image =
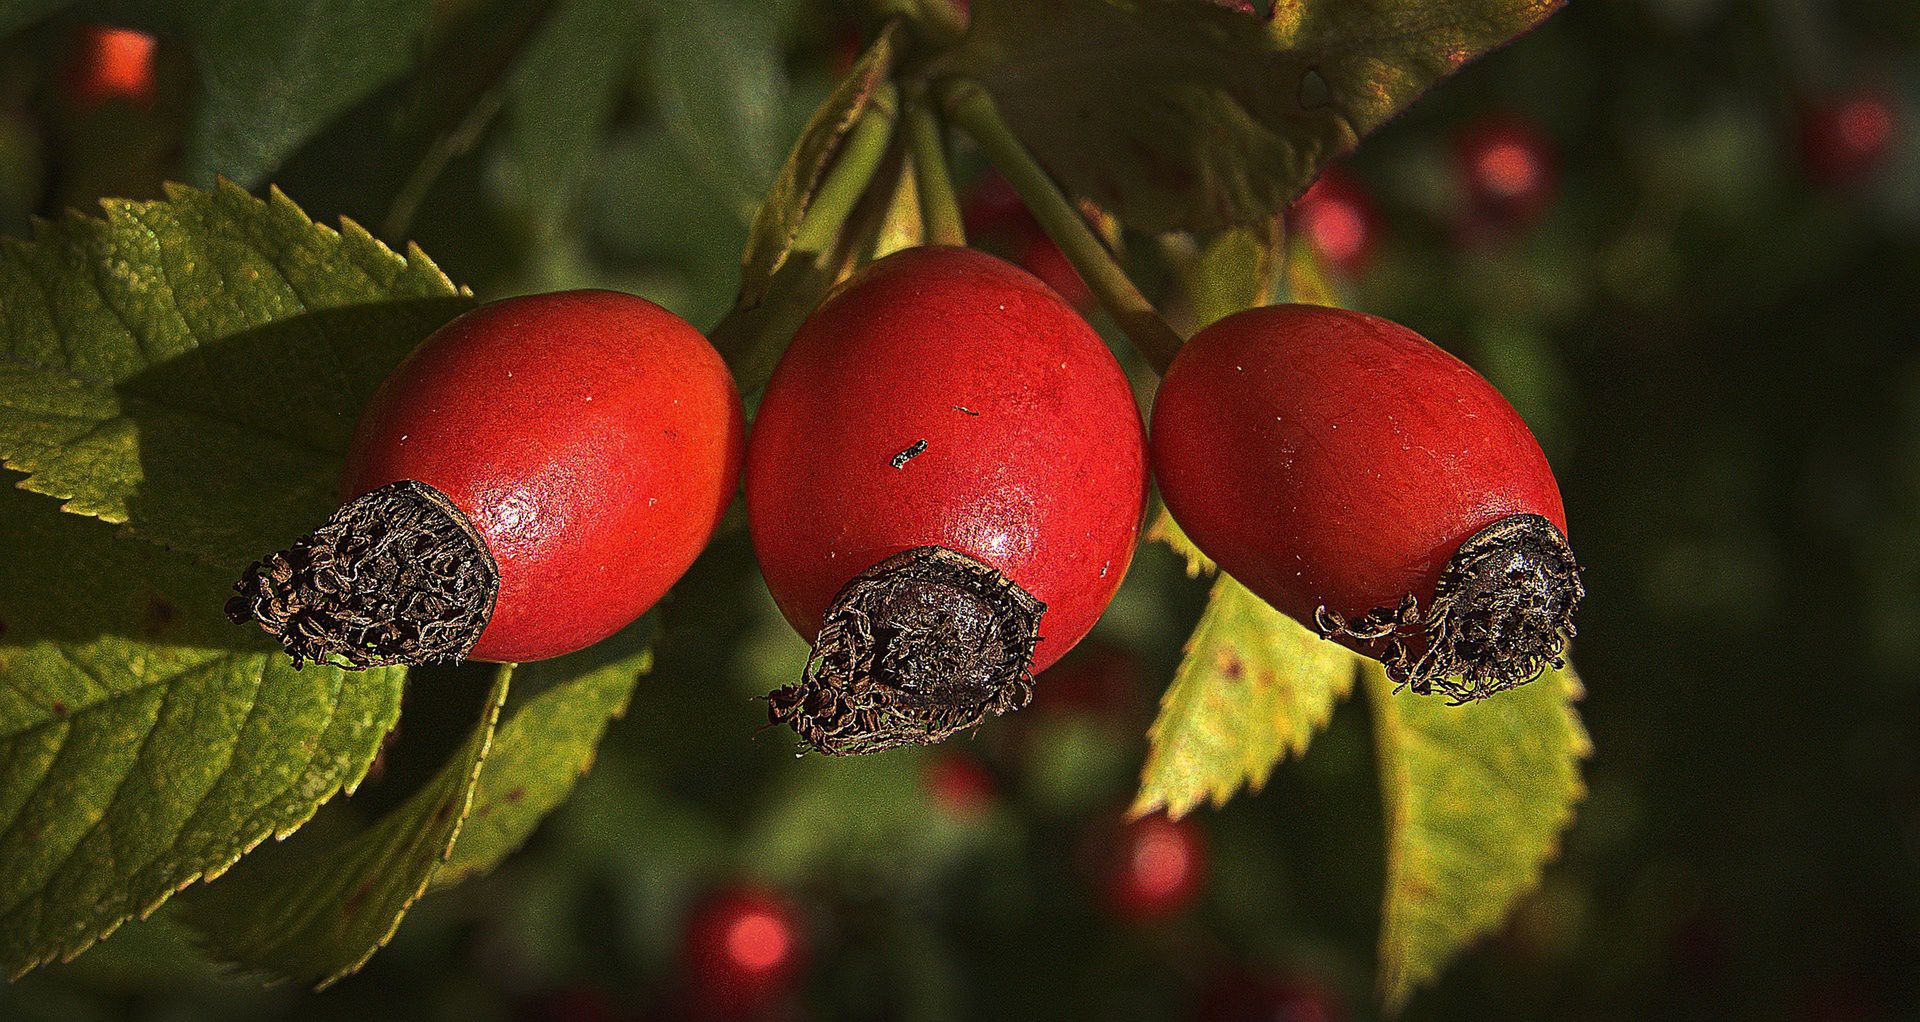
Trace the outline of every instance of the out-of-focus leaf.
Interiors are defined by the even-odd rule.
[[[594,171],[640,36],[641,6],[631,0],[563,0],[520,59],[509,85],[505,113],[503,176],[506,190],[542,229],[556,230]]]
[[[598,645],[568,656],[518,667],[514,680],[516,689],[537,693],[515,707],[499,728],[473,796],[472,810],[446,865],[434,877],[435,887],[448,886],[490,870],[525,841],[541,821],[567,798],[577,782],[590,768],[609,723],[624,714],[636,683],[651,667],[651,618]]]
[[[728,198],[743,220],[748,220],[775,177],[781,141],[780,116],[788,86],[777,19],[770,17],[765,5],[744,0],[704,0],[698,3],[669,2],[653,5],[655,21],[646,63],[657,102],[674,139]]]
[[[498,667],[479,722],[458,751],[427,784],[373,825],[347,838],[307,830],[282,845],[264,849],[242,862],[229,876],[183,900],[186,919],[199,931],[213,955],[268,975],[323,987],[358,970],[390,937],[453,849],[471,805],[508,689],[512,668]]]
[[[1015,0],[976,0],[965,46],[946,69],[978,80],[989,89],[1013,130],[1070,191],[1094,201],[1139,230],[1212,229],[1274,217],[1313,180],[1319,169],[1463,64],[1533,27],[1558,7],[1558,0],[1298,0],[1276,4],[1271,20],[1210,0],[1075,0],[1038,4]]]
[[[1380,946],[1379,992],[1390,1011],[1397,1011],[1415,990],[1432,980],[1459,951],[1495,927],[1523,894],[1535,887],[1543,865],[1557,854],[1560,838],[1585,790],[1578,766],[1592,748],[1573,706],[1582,691],[1572,669],[1555,670],[1516,690],[1463,706],[1449,706],[1444,700],[1397,695],[1379,665],[1366,661],[1362,679],[1371,703],[1385,812],[1388,864]]]
[[[130,918],[148,913],[202,876],[217,876],[263,839],[293,832],[335,793],[358,784],[398,714],[402,669],[351,674],[319,664],[296,673],[281,652],[227,623],[220,611],[229,576],[145,543],[118,540],[104,523],[62,513],[55,502],[6,485],[0,496],[0,783],[0,965],[15,975],[44,962],[77,954]]]
[[[1233,313],[1269,303],[1277,287],[1284,262],[1283,235],[1279,217],[1258,224],[1222,230],[1209,239],[1191,263],[1181,269],[1183,291],[1189,300],[1195,331]]]
[[[1140,815],[1162,808],[1177,819],[1205,800],[1219,807],[1243,787],[1260,788],[1282,757],[1303,754],[1313,734],[1325,726],[1335,703],[1351,691],[1359,655],[1321,637],[1274,609],[1230,577],[1218,575],[1206,609],[1191,638],[1149,734],[1150,749],[1133,811]]]
[[[193,182],[208,186],[220,175],[250,187],[258,184],[306,139],[405,69],[414,56],[428,19],[429,0],[305,0],[293,3],[262,3],[245,0],[196,0],[182,12],[190,31],[203,85],[187,134],[184,173]]]
[[[75,0],[4,0],[0,5],[0,38],[36,24],[71,5]]]
[[[66,510],[126,526],[132,534],[228,566],[282,545],[320,520],[335,506],[338,469],[359,408],[390,369],[427,334],[472,305],[418,249],[400,257],[349,221],[338,231],[316,224],[277,190],[264,202],[226,184],[212,193],[175,187],[167,201],[108,201],[105,220],[72,215],[40,228],[31,242],[0,240],[0,464],[28,473],[24,488],[60,499]]]

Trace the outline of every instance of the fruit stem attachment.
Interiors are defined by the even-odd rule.
[[[940,86],[941,99],[950,117],[973,137],[987,157],[1018,194],[1049,237],[1057,244],[1129,339],[1162,375],[1184,342],[1134,284],[1071,202],[1008,126],[986,88],[970,80],[948,80]]]
[[[909,548],[882,561],[849,581],[827,610],[802,680],[769,694],[769,721],[791,726],[808,746],[827,755],[865,754],[902,746],[934,744],[997,715],[1024,707],[1032,698],[1031,665],[1044,604],[988,564],[944,547]]]
[[[235,624],[256,623],[281,643],[297,669],[309,662],[332,664],[355,670],[384,666],[458,663],[473,649],[492,616],[499,589],[499,569],[482,536],[446,495],[428,484],[408,480],[385,485],[340,507],[325,523],[283,551],[265,556],[244,570],[224,610]]]
[[[935,113],[920,96],[907,102],[904,115],[928,241],[934,245],[966,246],[966,239],[963,222],[951,175],[940,124]]]

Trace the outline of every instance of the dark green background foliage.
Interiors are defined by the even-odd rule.
[[[1407,1008],[1409,1018],[1896,1018],[1920,1014],[1920,342],[1920,12],[1901,1],[1586,0],[1462,73],[1367,139],[1349,165],[1382,207],[1380,251],[1345,293],[1353,306],[1404,321],[1474,363],[1514,400],[1556,463],[1591,595],[1580,620],[1588,794],[1538,888]],[[654,617],[653,667],[599,747],[550,748],[540,733],[593,734],[646,660],[644,631],[572,660],[517,671],[493,745],[502,762],[593,769],[519,852],[487,872],[535,816],[470,825],[450,867],[366,968],[320,994],[233,978],[207,962],[191,924],[261,906],[258,927],[218,929],[206,949],[258,961],[339,935],[281,929],[267,908],[323,895],[343,857],[398,841],[408,862],[440,851],[424,820],[458,783],[491,704],[487,671],[416,672],[381,773],[290,840],[75,960],[0,987],[0,1019],[507,1018],[554,991],[592,986],[633,1014],[658,1013],[680,985],[679,926],[699,893],[742,878],[783,888],[801,905],[810,963],[793,1010],[818,1019],[1185,1018],[1212,976],[1239,967],[1313,975],[1370,1018],[1384,874],[1377,700],[1345,698],[1308,752],[1223,808],[1195,811],[1212,842],[1211,885],[1195,909],[1166,923],[1123,927],[1100,913],[1083,851],[1087,833],[1134,799],[1152,710],[1208,597],[1173,551],[1150,542],[1096,638],[1137,662],[1118,706],[1029,710],[956,745],[988,766],[1000,793],[984,817],[958,819],[929,797],[919,750],[852,763],[798,758],[754,697],[793,677],[805,652],[764,595],[742,532],[727,531]],[[640,292],[708,328],[732,304],[748,225],[797,134],[831,87],[855,13],[804,0],[32,3],[0,4],[0,230],[26,239],[40,218],[105,197],[160,199],[163,180],[279,187],[321,224],[349,216],[398,251],[416,241],[433,261],[387,262],[349,231],[347,247],[411,298],[400,319],[374,324],[321,311],[304,325],[244,333],[218,357],[374,334],[355,392],[418,334],[466,303],[431,266],[483,299],[567,286]],[[209,562],[176,562],[78,516],[42,516],[43,490],[0,499],[0,588],[64,593],[40,610],[95,656],[148,627],[205,633],[199,668],[234,686],[288,684],[203,606],[155,623],[155,608],[318,497],[346,424],[304,375],[282,421],[264,390],[230,411],[235,422],[276,421],[313,443],[285,489],[220,518],[161,499],[187,451],[115,468],[110,449],[59,452],[31,469],[141,537]],[[1558,192],[1544,219],[1500,241],[1463,241],[1448,146],[1461,127],[1500,110],[1537,121],[1559,151]],[[1887,168],[1855,186],[1823,189],[1803,173],[1793,122],[1801,100],[1863,81],[1890,89],[1905,129]],[[106,18],[160,34],[160,94],[151,108],[76,109],[59,90],[75,25]],[[114,367],[116,414],[156,437],[167,413],[137,403],[187,387],[130,361]],[[150,591],[89,605],[87,571],[146,578]],[[482,778],[474,805],[560,802],[564,789],[498,792]],[[383,813],[397,825],[328,846],[327,838]],[[368,688],[368,722],[385,721],[396,692]],[[400,906],[422,879],[406,873],[376,893]],[[267,241],[303,228],[277,199]],[[158,890],[215,861],[152,878]]]

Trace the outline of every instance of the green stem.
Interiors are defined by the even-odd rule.
[[[882,88],[852,128],[801,222],[786,258],[774,273],[765,298],[749,306],[738,305],[709,331],[709,338],[728,363],[743,394],[763,387],[781,350],[804,319],[832,285],[848,220],[889,152],[898,107],[896,91],[890,83]]]
[[[905,124],[913,158],[918,190],[929,243],[937,245],[964,246],[966,241],[962,217],[952,180],[940,126],[933,111],[924,102],[910,101],[905,109]]]
[[[1134,345],[1163,374],[1184,342],[1136,287],[1076,209],[1004,121],[987,91],[975,82],[959,80],[942,84],[942,99],[951,117],[975,139],[989,160],[1011,184],[1050,238],[1057,244]]]
[[[847,218],[882,162],[893,134],[898,106],[897,90],[890,82],[878,89],[842,145],[840,151],[808,208],[793,242],[792,252],[817,254],[830,250]]]

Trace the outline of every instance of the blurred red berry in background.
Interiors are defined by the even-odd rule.
[[[687,922],[683,947],[693,1003],[699,1013],[710,1017],[739,1017],[752,1014],[790,992],[798,979],[804,952],[797,911],[781,894],[763,888],[744,886],[720,890],[698,903]]]
[[[926,764],[923,780],[932,803],[951,818],[969,821],[985,816],[997,799],[997,785],[991,773],[978,757],[967,753],[943,750],[935,754]]]
[[[1553,204],[1559,171],[1555,151],[1542,129],[1531,120],[1514,113],[1498,113],[1467,124],[1454,138],[1453,165],[1469,203],[1468,218],[1472,234],[1503,234],[1535,222]]]
[[[1294,203],[1289,212],[1290,227],[1302,235],[1336,270],[1348,275],[1358,274],[1368,264],[1378,242],[1379,214],[1362,185],[1344,167],[1328,166],[1319,177]]]
[[[1128,922],[1148,922],[1170,916],[1193,904],[1207,884],[1208,858],[1204,834],[1192,819],[1173,820],[1161,812],[1138,819],[1122,819],[1112,823],[1099,848],[1099,885],[1106,907],[1115,917]]]
[[[1799,142],[1801,162],[1809,178],[1819,185],[1838,188],[1857,183],[1879,170],[1888,159],[1901,126],[1890,97],[1876,89],[1864,87],[1806,101],[1799,110]]]
[[[135,30],[98,25],[82,26],[75,34],[66,77],[67,97],[78,108],[89,109],[115,99],[141,105],[151,105],[155,92],[155,53],[157,42],[153,36]]]
[[[1270,971],[1235,969],[1215,978],[1204,990],[1194,1017],[1197,1022],[1333,1022],[1344,1017],[1340,998],[1326,982],[1298,970]]]

